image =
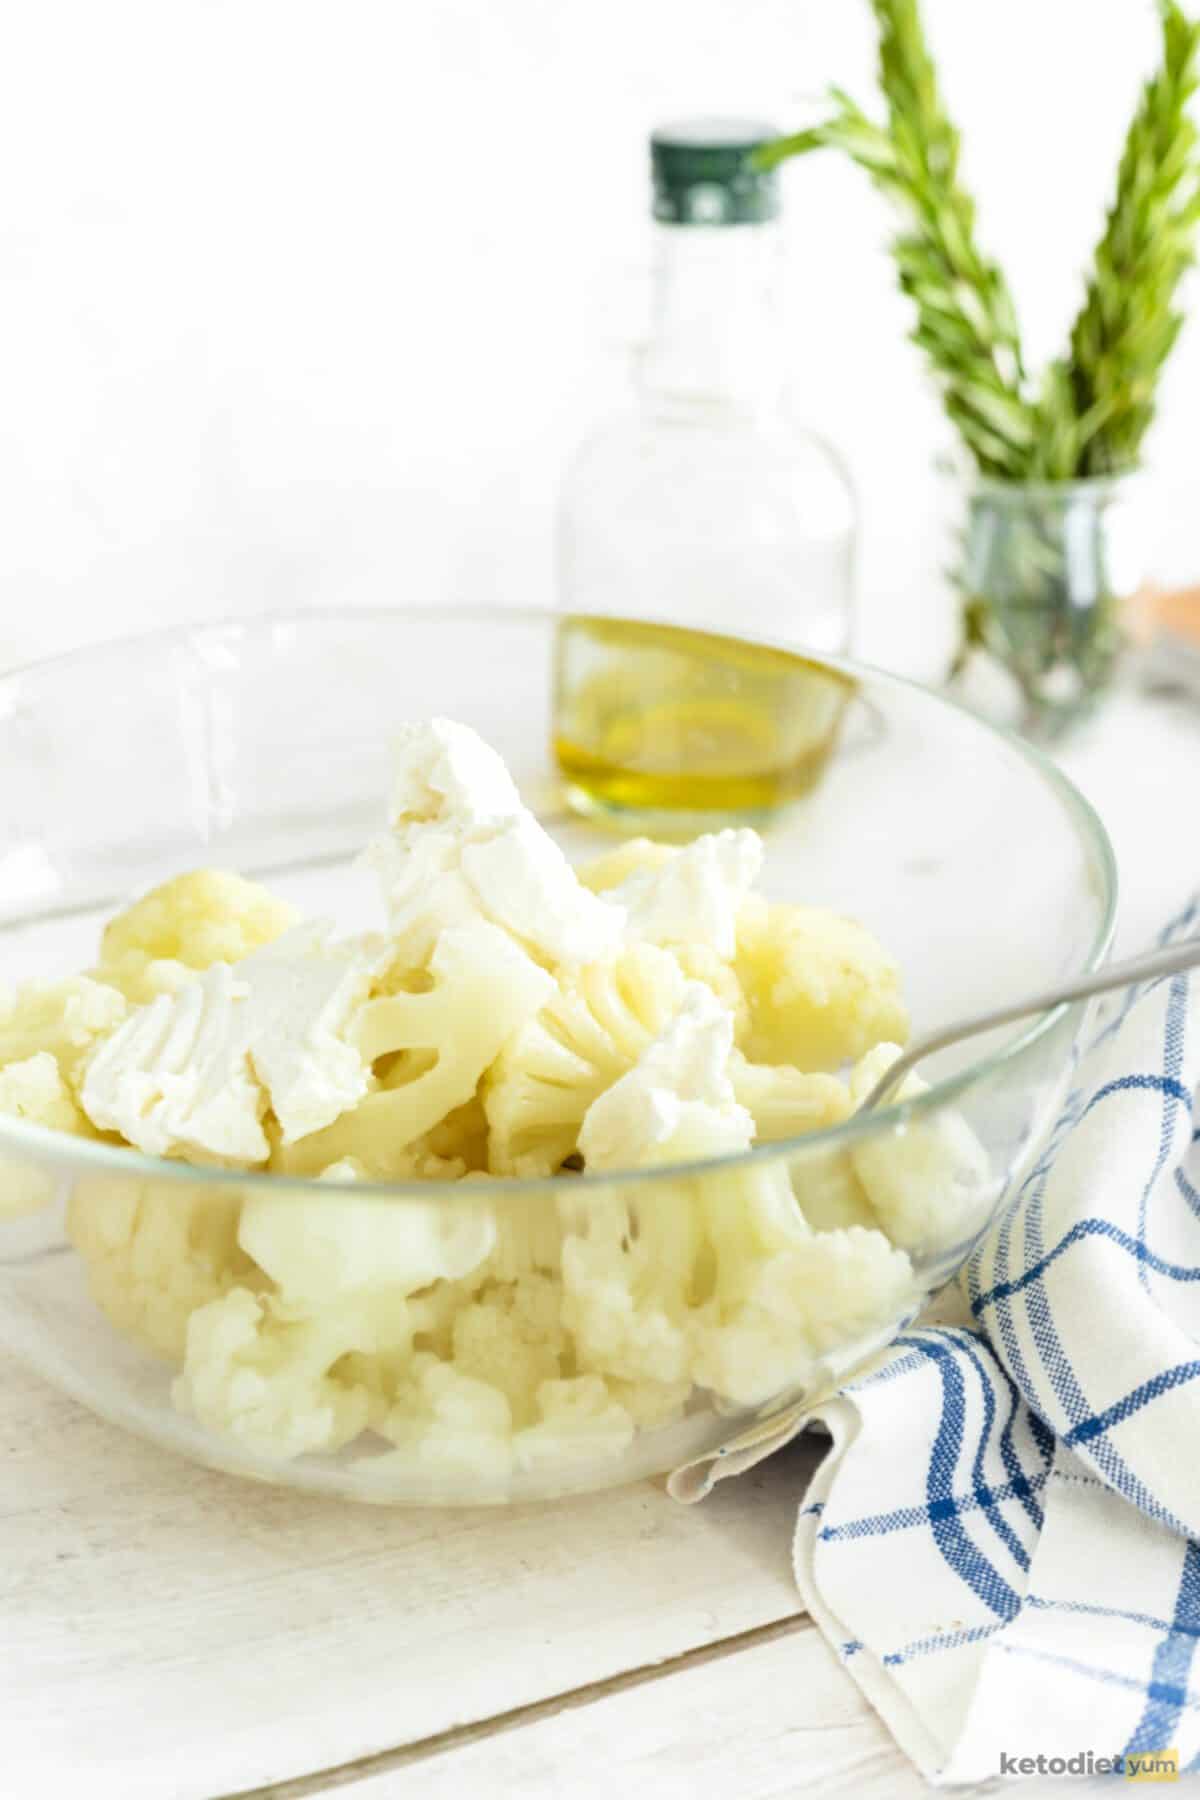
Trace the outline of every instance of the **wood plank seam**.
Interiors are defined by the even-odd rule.
[[[731,1657],[784,1637],[816,1629],[808,1614],[800,1612],[660,1661],[642,1665],[589,1684],[479,1720],[321,1770],[263,1786],[226,1792],[212,1800],[308,1800],[369,1776],[416,1765],[452,1749],[506,1733],[574,1709],[585,1707],[612,1695],[712,1662]]]

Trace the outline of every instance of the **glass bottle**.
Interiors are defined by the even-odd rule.
[[[557,548],[559,595],[566,611],[629,614],[722,631],[745,629],[821,652],[848,648],[853,607],[854,505],[846,477],[830,450],[796,423],[786,402],[777,290],[780,249],[778,178],[752,166],[752,151],[775,134],[766,127],[724,121],[660,128],[650,140],[654,193],[654,288],[651,332],[636,361],[637,412],[601,427],[580,449],[569,468],[560,497]]]
[[[560,764],[580,805],[589,800],[579,769],[612,761],[602,744],[579,739],[607,715],[594,685],[582,695],[575,672],[595,667],[571,636],[595,631],[602,618],[611,682],[618,619],[661,622],[706,633],[747,634],[798,650],[834,654],[848,648],[852,623],[856,519],[850,483],[831,449],[796,423],[787,402],[777,298],[780,240],[778,179],[754,166],[753,151],[775,134],[768,127],[729,121],[706,121],[659,129],[652,136],[654,281],[651,331],[635,362],[636,410],[601,427],[583,444],[568,467],[559,500],[556,540],[557,595],[566,619],[560,630],[556,732]],[[667,695],[633,694],[626,679],[619,723],[624,757],[635,739],[642,764],[677,778],[689,769],[711,778],[705,791],[717,797],[726,773],[737,791],[771,795],[783,743],[770,720],[723,711],[719,731],[690,700],[692,727],[683,731]]]

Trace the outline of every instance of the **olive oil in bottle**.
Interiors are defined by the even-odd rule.
[[[604,616],[567,616],[558,626],[554,676],[555,755],[571,804],[581,811],[612,815],[663,835],[683,835],[724,822],[758,823],[814,785],[830,753],[853,682],[841,671],[788,650],[705,632]]]

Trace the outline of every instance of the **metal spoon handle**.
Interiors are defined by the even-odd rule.
[[[1112,963],[1078,979],[985,1014],[938,1029],[915,1041],[891,1066],[857,1110],[860,1114],[874,1109],[922,1058],[980,1033],[1105,992],[1164,975],[1174,974],[1200,965],[1200,937],[1191,937],[1120,963]]]

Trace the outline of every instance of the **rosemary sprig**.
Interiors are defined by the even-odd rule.
[[[1073,328],[1068,372],[1076,417],[1083,427],[1076,474],[1098,476],[1135,465],[1154,414],[1157,383],[1183,322],[1175,299],[1181,278],[1192,261],[1195,230],[1200,218],[1200,159],[1197,155],[1198,132],[1186,109],[1197,87],[1200,23],[1188,20],[1175,0],[1162,3],[1163,64],[1145,85],[1123,151],[1115,195],[1095,258],[1084,304]]]
[[[811,129],[766,146],[760,158],[768,166],[820,148],[839,148],[857,162],[902,214],[905,222],[892,246],[901,286],[916,305],[913,339],[925,351],[939,380],[945,408],[982,473],[1009,480],[1057,479],[1126,469],[1134,464],[1153,414],[1156,382],[1181,326],[1174,300],[1200,216],[1200,157],[1186,102],[1196,86],[1200,25],[1187,19],[1176,0],[1159,0],[1164,45],[1162,66],[1146,84],[1123,154],[1115,197],[1067,358],[1051,364],[1034,391],[1025,374],[1015,307],[1002,273],[976,245],[974,205],[959,177],[959,137],[944,107],[916,0],[870,0],[879,28],[879,83],[888,111],[886,124],[875,123],[843,90],[832,90],[830,116]]]

